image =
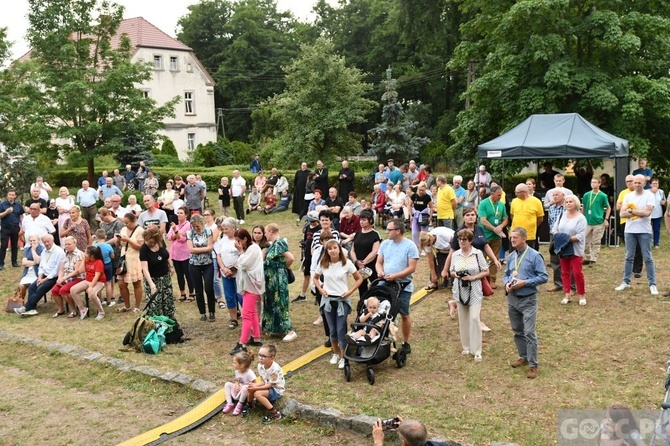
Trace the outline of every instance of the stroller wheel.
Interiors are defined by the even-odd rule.
[[[395,360],[398,368],[402,368],[406,365],[407,355],[406,350],[405,352],[404,348],[400,348],[396,353],[395,356]]]
[[[352,381],[351,380],[351,368],[349,364],[347,363],[345,363],[344,368],[344,372],[345,380],[348,382]]]
[[[372,368],[368,368],[366,372],[367,378],[370,385],[374,385],[375,381],[375,376],[374,372]]]

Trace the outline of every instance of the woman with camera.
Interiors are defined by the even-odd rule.
[[[449,270],[450,276],[454,279],[453,292],[458,308],[460,336],[463,349],[462,354],[466,355],[473,354],[475,362],[482,362],[482,339],[480,321],[480,314],[483,297],[482,280],[489,275],[488,264],[482,251],[472,246],[474,232],[466,227],[457,233],[457,240],[460,248],[453,253]]]

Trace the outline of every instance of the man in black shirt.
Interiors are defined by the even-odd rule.
[[[24,205],[24,212],[29,214],[29,208],[31,204],[35,203],[39,204],[41,213],[46,215],[48,204],[47,200],[40,198],[40,189],[36,187],[31,189],[31,198],[27,200]]]
[[[317,177],[315,180],[315,189],[318,189],[324,192],[329,189],[328,170],[324,165],[322,161],[318,159],[317,163],[317,167],[316,171]]]
[[[339,215],[341,211],[344,206],[344,202],[340,196],[338,196],[338,192],[336,188],[332,187],[329,190],[329,195],[325,201],[329,211],[333,216],[333,226],[335,229],[339,229]]]
[[[347,159],[342,162],[342,169],[340,169],[338,179],[339,177],[339,195],[343,202],[348,201],[348,194],[354,190],[354,171],[350,168]]]
[[[17,193],[12,189],[7,192],[7,199],[0,204],[0,224],[1,228],[0,259],[0,270],[4,269],[4,263],[8,244],[11,240],[11,258],[13,267],[18,267],[18,237],[23,216],[24,210],[20,202],[16,201]]]

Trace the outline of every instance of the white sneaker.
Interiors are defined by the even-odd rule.
[[[321,325],[323,323],[323,319],[322,316],[319,316],[313,323],[313,325]]]
[[[344,358],[341,358],[338,363],[338,369],[344,369],[345,363],[345,362]]]
[[[295,331],[291,331],[283,338],[283,342],[290,342],[294,341],[297,337],[297,333]]]
[[[340,360],[340,356],[336,354],[333,354],[330,361],[329,361],[331,365],[333,365],[338,364],[338,363]]]
[[[32,309],[34,310],[28,310],[23,313],[20,315],[24,317],[35,316],[39,314],[36,310]]]
[[[245,222],[242,218],[240,221],[239,219],[239,224],[241,225],[245,224]]]
[[[115,306],[116,305],[116,301],[112,298],[112,299],[108,304],[109,307]]]
[[[630,284],[623,282],[619,285],[619,286],[615,288],[615,291],[622,291],[628,288],[630,288]]]
[[[14,312],[19,315],[21,315],[26,312],[26,310],[25,306],[21,306],[23,307],[16,308],[15,307]]]
[[[649,288],[651,295],[658,295],[659,293],[657,289],[656,285],[651,285]]]

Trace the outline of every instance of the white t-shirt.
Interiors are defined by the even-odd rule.
[[[433,248],[439,251],[448,251],[450,247],[455,231],[447,227],[437,227],[428,232],[432,235],[436,236],[435,244],[431,247],[428,247],[423,251],[428,252]]]
[[[240,176],[236,178],[233,177],[231,183],[231,193],[232,197],[237,197],[244,194],[246,183],[245,179],[241,176]]]
[[[649,206],[654,207],[655,203],[654,195],[649,190],[644,190],[640,195],[635,191],[628,193],[624,198],[621,209],[627,209],[632,204],[639,210]],[[628,218],[626,222],[624,233],[645,233],[652,234],[651,215],[647,217]]]
[[[280,396],[284,394],[285,388],[285,380],[282,369],[276,362],[273,362],[270,368],[266,369],[262,364],[258,363],[258,375],[263,379],[264,383],[272,383],[275,390]]]
[[[317,266],[316,273],[317,275],[323,274],[324,279],[323,288],[327,293],[328,295],[337,296],[341,296],[348,291],[348,276],[355,273],[357,270],[351,261],[348,258],[345,266],[340,262],[335,263],[324,269],[319,265]]]
[[[225,267],[229,268],[236,265],[238,259],[240,254],[235,245],[235,239],[234,241],[225,236],[220,238],[214,243],[213,248],[215,252],[221,259]]]

